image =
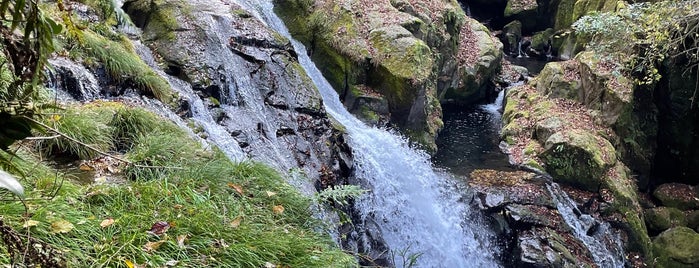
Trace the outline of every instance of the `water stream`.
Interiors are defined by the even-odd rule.
[[[371,191],[356,202],[356,206],[364,218],[370,218],[379,223],[381,233],[389,248],[395,252],[408,249],[412,254],[421,254],[416,267],[491,267],[498,266],[492,255],[498,249],[491,247],[487,239],[478,239],[489,236],[487,229],[466,219],[469,212],[467,205],[460,202],[461,193],[448,190],[455,182],[448,177],[435,171],[425,153],[410,148],[405,139],[388,131],[367,126],[350,114],[341,103],[336,92],[325,79],[305,52],[303,45],[293,39],[283,23],[274,13],[272,1],[240,1],[242,6],[276,30],[291,40],[299,56],[299,61],[318,88],[323,98],[325,107],[328,113],[345,127],[350,138],[349,142],[354,154],[355,176],[359,179],[362,186]],[[399,260],[395,262],[398,267],[404,266]]]

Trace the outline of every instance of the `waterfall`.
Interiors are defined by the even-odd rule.
[[[518,42],[518,47],[517,58],[521,58],[522,57],[524,53],[522,53],[522,42],[520,39]]]
[[[591,216],[580,212],[575,203],[556,183],[547,184],[547,188],[556,203],[557,208],[567,225],[573,229],[573,233],[577,239],[581,241],[590,252],[596,264],[600,267],[624,267],[625,263],[624,258],[624,252],[622,244],[618,234],[614,233],[607,222],[598,222]]]
[[[408,251],[419,256],[417,267],[493,267],[498,265],[494,259],[496,249],[483,238],[488,236],[489,230],[466,219],[469,212],[467,205],[459,201],[462,193],[448,188],[452,185],[446,175],[437,173],[433,168],[426,154],[410,148],[406,140],[387,131],[367,126],[350,114],[341,103],[336,92],[325,79],[306,54],[303,45],[293,39],[283,23],[274,13],[272,1],[239,0],[239,4],[274,29],[291,40],[299,57],[299,61],[318,88],[322,96],[325,107],[329,115],[345,126],[354,155],[355,174],[362,186],[371,191],[355,202],[356,207],[361,213],[363,218],[376,221],[380,227],[382,235],[388,246],[393,252]],[[400,267],[404,264],[397,261],[396,265]]]

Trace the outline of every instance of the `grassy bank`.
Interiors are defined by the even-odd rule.
[[[260,164],[248,162],[232,163],[218,150],[207,150],[176,126],[147,111],[112,102],[98,102],[71,108],[59,115],[46,119],[46,123],[95,147],[121,157],[132,164],[105,158],[68,139],[60,138],[21,144],[13,161],[26,175],[20,182],[25,188],[28,210],[18,201],[0,200],[0,214],[5,224],[19,234],[26,234],[45,242],[60,253],[65,264],[70,267],[154,267],[174,266],[182,267],[345,267],[354,265],[354,259],[336,248],[327,236],[316,232],[320,224],[311,215],[309,210],[310,200],[285,183],[280,174]],[[53,168],[48,165],[58,156],[63,159],[86,159],[70,170]],[[7,245],[0,243],[0,264],[11,263]],[[85,177],[98,182],[85,183]],[[5,200],[11,196],[4,193]]]

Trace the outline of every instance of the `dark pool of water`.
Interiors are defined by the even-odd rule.
[[[510,56],[506,56],[507,60],[511,62],[513,65],[517,65],[521,66],[526,67],[529,72],[529,76],[535,76],[539,74],[546,64],[552,60],[532,58],[534,57],[529,57],[521,56],[523,57]]]
[[[475,169],[485,169],[512,170],[507,160],[507,156],[500,151],[499,144],[500,115],[494,110],[498,109],[492,105],[487,106],[483,106],[452,108],[446,108],[443,112],[444,129],[440,133],[436,141],[439,149],[436,155],[432,157],[433,162],[437,167],[446,169],[457,175],[466,176]]]

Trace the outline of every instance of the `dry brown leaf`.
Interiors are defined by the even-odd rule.
[[[51,225],[51,233],[67,233],[71,231],[74,227],[73,224],[65,220],[60,220],[53,222]]]
[[[80,164],[79,169],[82,171],[90,171],[94,170],[93,168],[85,163],[81,163],[83,164]]]
[[[115,222],[114,219],[110,218],[108,218],[104,220],[100,223],[100,225],[103,229],[104,228],[111,226]]]
[[[280,214],[284,212],[285,209],[282,205],[278,205],[273,207],[273,212],[276,214]]]
[[[159,240],[161,241],[153,242],[148,242],[143,246],[143,250],[149,253],[154,251],[158,249],[165,241],[166,240]]]
[[[240,194],[240,195],[244,195],[243,189],[240,185],[229,182],[228,184],[227,182],[227,186],[231,188],[236,189],[234,190]]]
[[[160,235],[165,233],[166,232],[167,232],[170,227],[170,224],[167,222],[163,221],[159,221],[154,223],[149,231],[150,232],[156,235]]]
[[[230,222],[230,226],[233,228],[235,228],[239,227],[242,221],[242,217],[240,216],[239,216],[234,219],[234,220]]]

